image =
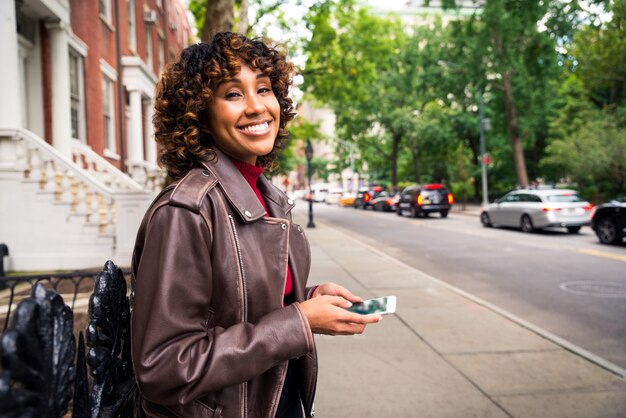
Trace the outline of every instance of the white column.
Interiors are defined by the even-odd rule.
[[[46,25],[50,35],[51,59],[52,63],[51,70],[52,104],[53,146],[64,155],[68,158],[71,158],[71,140],[72,142],[71,119],[70,81],[69,72],[69,48],[68,41],[69,37],[66,24],[60,22]]]
[[[127,140],[128,152],[128,160],[129,164],[135,164],[144,160],[143,149],[142,106],[142,101],[141,92],[137,90],[129,91],[130,101],[130,136]]]
[[[151,163],[157,164],[157,152],[156,143],[154,139],[154,126],[152,120],[154,112],[154,103],[152,99],[147,103],[146,110],[146,160]]]
[[[7,128],[22,128],[22,106],[21,101],[26,99],[21,97],[20,86],[18,39],[16,25],[15,1],[0,1],[0,48],[0,57],[2,57],[2,75],[0,78],[0,90],[2,93],[0,96],[0,127]]]

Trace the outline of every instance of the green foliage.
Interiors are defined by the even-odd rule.
[[[201,34],[204,24],[206,9],[207,0],[189,0],[188,7],[194,17],[196,29],[198,34]]]
[[[598,27],[592,26],[585,26],[575,34],[572,54],[575,58],[577,63],[576,72],[583,81],[595,102],[600,105],[626,105],[626,0],[615,0],[612,5],[613,18],[606,25]]]
[[[578,130],[572,130],[570,134],[560,139],[553,140],[547,148],[547,155],[543,160],[543,164],[556,166],[561,169],[561,178],[569,178],[576,182],[581,188],[596,192],[602,191],[605,198],[623,193],[626,189],[626,127],[616,114],[605,111],[593,111],[584,114],[587,118]]]

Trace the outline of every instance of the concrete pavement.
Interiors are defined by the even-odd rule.
[[[305,229],[312,251],[311,284],[333,280],[365,298],[390,295],[398,296],[397,314],[386,316],[381,323],[369,326],[363,335],[346,337],[316,336],[320,369],[316,403],[317,417],[626,417],[626,379],[600,359],[525,322],[492,305],[413,268],[361,242],[354,237],[325,225],[318,218],[315,229]],[[306,226],[306,205],[299,204],[294,211],[294,221]],[[472,206],[461,213],[477,217],[479,208]]]

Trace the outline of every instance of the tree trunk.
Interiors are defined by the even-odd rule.
[[[419,184],[420,182],[420,173],[419,162],[418,157],[419,159],[419,153],[416,145],[414,145],[411,149],[412,155],[415,178],[415,182]]]
[[[397,164],[399,148],[400,143],[402,136],[400,133],[395,133],[395,131],[392,135],[392,140],[393,140],[392,144],[391,163],[391,179],[392,187],[395,189],[397,185]]]
[[[523,151],[517,118],[517,114],[512,91],[510,70],[508,70],[503,62],[502,81],[502,85],[503,91],[508,133],[512,143],[513,155],[516,170],[518,185],[521,187],[528,187],[528,179]],[[496,31],[493,36],[495,49],[499,56],[503,57],[503,46],[498,32]]]
[[[202,31],[202,42],[210,42],[214,35],[219,32],[229,31],[233,31],[234,5],[234,0],[207,0],[205,19]]]
[[[510,81],[510,73],[508,70],[503,73],[503,79],[504,101],[507,120],[507,124],[508,132],[512,142],[513,154],[517,176],[518,183],[520,187],[528,187],[528,179],[522,145],[519,133],[519,128],[517,120],[516,108],[512,96],[512,89]]]
[[[237,27],[237,32],[244,35],[248,36],[248,29],[249,23],[248,14],[249,4],[249,0],[241,0],[241,3],[239,13],[239,21]]]

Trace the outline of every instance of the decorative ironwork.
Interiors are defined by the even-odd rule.
[[[115,417],[118,410],[133,407],[133,393],[135,389],[135,382],[130,353],[130,314],[129,303],[126,293],[126,282],[122,272],[112,261],[107,261],[103,270],[97,278],[94,289],[89,305],[89,313],[90,321],[87,334],[87,343],[90,348],[87,359],[94,382],[91,394],[91,402],[92,418],[102,418]]]
[[[139,406],[130,353],[130,309],[124,272],[111,261],[107,261],[102,272],[96,276],[94,289],[89,302],[89,324],[87,330],[88,353],[85,357],[85,344],[82,332],[79,333],[78,349],[73,332],[73,313],[56,291],[48,289],[38,282],[34,284],[32,295],[18,304],[10,326],[2,335],[0,339],[2,370],[0,377],[0,417],[40,418],[60,418],[65,416],[72,398],[72,418],[90,418],[139,417],[143,415]],[[87,371],[87,364],[92,378],[91,391]]]
[[[73,331],[73,316],[70,309],[56,292],[47,289],[40,283],[34,287],[31,297],[21,302],[18,306],[11,329],[3,333],[0,342],[2,353],[1,358],[3,371],[0,380],[0,414],[8,416],[54,418],[63,417],[68,408],[75,376],[74,359],[76,346]]]

